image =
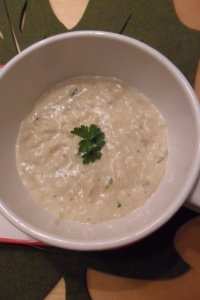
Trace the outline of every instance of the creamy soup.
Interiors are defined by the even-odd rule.
[[[18,170],[23,183],[35,201],[42,205],[58,219],[64,218],[81,222],[98,223],[122,217],[141,206],[144,202],[153,193],[160,183],[165,171],[167,160],[167,142],[165,122],[162,116],[146,96],[115,78],[93,77],[76,77],[51,87],[44,93],[36,103],[31,113],[25,118],[21,124],[16,146],[16,157]],[[79,151],[79,145],[81,138],[71,132],[74,128],[83,125],[88,127],[94,123],[105,135],[105,144],[101,150],[101,157],[97,160],[84,165]]]

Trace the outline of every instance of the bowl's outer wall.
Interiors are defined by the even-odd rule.
[[[0,89],[1,93],[0,128],[1,143],[0,152],[0,174],[1,208],[4,215],[19,228],[34,237],[62,247],[81,249],[95,249],[112,247],[136,240],[148,234],[160,226],[181,206],[190,190],[199,170],[199,112],[197,102],[190,86],[177,69],[158,53],[147,46],[132,39],[113,34],[88,32],[75,33],[60,35],[34,45],[12,60],[5,68],[0,77]],[[32,108],[36,100],[49,85],[62,81],[76,75],[90,75],[113,76],[117,77],[145,93],[157,107],[165,118],[168,132],[169,152],[169,159],[167,171],[161,185],[144,207],[123,219],[114,222],[97,225],[81,225],[77,223],[63,221],[59,223],[55,223],[47,212],[34,203],[23,187],[17,172],[15,158],[15,145],[18,132],[21,121]]]

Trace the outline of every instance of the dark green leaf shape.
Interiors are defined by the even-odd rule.
[[[86,276],[87,269],[90,268],[107,273],[128,278],[145,279],[152,280],[154,279],[161,280],[178,277],[189,270],[190,266],[185,262],[184,262],[175,249],[173,241],[175,233],[180,226],[198,214],[193,212],[186,208],[182,208],[168,223],[155,233],[143,240],[133,245],[119,249],[106,251],[94,252],[86,252],[68,251],[61,249],[57,249],[53,248],[47,249],[47,256],[51,262],[63,275],[65,279],[67,287],[67,295],[69,300],[86,300],[90,299],[87,289]]]
[[[17,54],[16,48],[8,22],[6,18],[5,8],[4,1],[6,1],[7,6],[9,15],[17,41],[18,41],[20,49],[22,50],[35,43],[47,37],[60,33],[66,32],[67,30],[57,19],[52,11],[48,0],[44,0],[42,1],[38,0],[0,0],[0,31],[3,31],[5,37],[4,41],[0,39],[0,64],[4,64],[14,56]],[[22,21],[23,13],[26,13],[25,19],[25,23],[22,29]]]
[[[200,31],[193,30],[183,25],[179,20],[176,14],[172,0],[164,0],[158,1],[152,0],[148,1],[142,0],[140,1],[134,1],[134,9],[132,9],[132,16],[126,28],[123,33],[128,36],[132,36],[142,41],[156,49],[166,56],[170,60],[180,69],[193,86],[194,83],[197,66],[200,55]]]
[[[155,48],[168,57],[185,75],[193,85],[200,52],[200,32],[186,27],[179,20],[175,12],[172,0],[161,0],[160,2],[153,0],[95,0],[90,0],[84,16],[77,26],[72,30],[105,30],[119,33],[123,30],[123,34],[134,37],[146,43]],[[57,20],[52,11],[48,0],[41,1],[39,0],[29,0],[27,4],[26,13],[26,23],[22,32],[20,32],[20,24],[21,16],[26,0],[7,0],[7,4],[10,16],[19,44],[22,49],[46,37],[63,32],[69,31]],[[0,24],[2,24],[6,38],[0,42],[0,63],[4,63],[16,54],[15,49],[9,28],[5,19],[5,10],[3,0],[0,0]]]
[[[88,136],[87,138],[90,140],[93,140],[95,137],[96,141],[101,134],[102,136],[102,133],[100,129],[97,125],[93,124],[92,124],[89,129]]]
[[[159,230],[147,238],[133,245],[119,249],[99,252],[80,252],[48,247],[43,250],[39,250],[24,246],[8,245],[0,244],[0,291],[1,299],[6,300],[28,300],[43,299],[60,278],[62,274],[66,282],[67,290],[67,299],[72,300],[88,300],[90,297],[87,289],[86,276],[86,272],[88,268],[128,278],[147,279],[161,279],[174,278],[186,272],[190,267],[181,258],[176,251],[174,247],[173,241],[175,233],[180,226],[198,214],[193,212],[183,207],[168,223]]]
[[[89,3],[88,8],[84,16],[77,26],[72,30],[87,29],[106,30],[120,33],[123,28],[123,34],[129,36],[133,37],[155,48],[167,57],[180,69],[193,86],[199,58],[200,58],[200,31],[193,30],[183,25],[179,20],[176,14],[172,0],[162,0],[158,1],[154,0],[105,0],[101,1],[97,0],[91,0]]]
[[[95,162],[95,161],[100,159],[102,155],[102,154],[99,149],[100,148],[96,147],[94,149],[82,155],[83,160],[83,164],[89,164],[91,162]]]
[[[28,246],[12,245],[0,244],[0,299],[5,300],[42,300],[51,290],[59,280],[61,278],[61,274],[58,270],[53,267],[51,262],[47,259],[44,252],[33,248]]]
[[[79,143],[79,153],[81,153],[90,152],[94,147],[94,145],[88,140],[81,140]]]
[[[88,126],[80,125],[82,126],[78,127],[75,128],[70,132],[76,135],[85,139],[89,138],[88,137],[89,130]]]
[[[82,125],[79,127],[75,127],[71,132],[71,133],[80,137],[83,138],[79,143],[79,153],[82,154],[81,156],[83,160],[83,164],[88,164],[91,162],[95,162],[95,161],[100,159],[102,155],[101,150],[102,148],[105,144],[105,135],[97,125],[93,124],[89,125],[91,126],[86,126]]]
[[[0,29],[2,37],[0,37],[0,64],[5,64],[9,59],[17,54],[15,45],[13,39],[9,22],[6,12],[5,6],[3,0],[0,0]]]
[[[98,252],[76,252],[50,248],[45,252],[22,246],[0,244],[0,300],[30,300],[42,300],[63,273],[68,287],[67,292],[69,300],[82,300],[89,299],[86,283],[86,269],[90,267],[97,270],[129,278],[154,279],[173,278],[187,271],[189,267],[179,256],[176,252],[173,245],[173,237],[179,226],[197,214],[183,207],[169,222],[154,234],[137,244],[118,250]],[[172,0],[91,0],[81,21],[73,30],[103,30],[121,33],[133,37],[146,43],[155,48],[168,57],[185,75],[193,85],[200,52],[200,32],[185,27],[178,19],[174,9]],[[68,31],[58,20],[52,11],[48,0],[29,0],[26,5],[26,0],[6,0],[10,16],[21,50],[32,44],[49,36]],[[6,62],[17,54],[5,9],[4,1],[0,0],[0,29],[5,39],[0,39],[0,64]],[[27,11],[23,30],[21,24],[23,8]]]

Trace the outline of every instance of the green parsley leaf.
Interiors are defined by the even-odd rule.
[[[95,162],[95,161],[100,159],[102,155],[101,150],[102,148],[105,144],[105,135],[101,130],[99,127],[94,124],[93,123],[90,127],[82,125],[79,127],[75,127],[71,132],[71,133],[76,135],[82,138],[82,139],[79,143],[79,153],[80,153],[83,160],[83,164],[88,164],[91,162]]]
[[[122,205],[118,200],[117,204],[117,208],[120,208]]]
[[[86,126],[82,125],[79,127],[75,127],[74,130],[71,131],[71,133],[81,137],[85,139],[85,138],[87,139],[89,131],[89,128]]]
[[[95,161],[100,159],[102,155],[102,153],[98,150],[93,149],[93,150],[82,155],[83,160],[83,164],[89,164],[91,162],[95,162]]]
[[[94,145],[90,142],[92,141],[86,140],[81,140],[79,143],[79,153],[83,153],[90,152],[94,147]]]

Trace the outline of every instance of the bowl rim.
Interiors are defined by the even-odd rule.
[[[155,231],[167,222],[183,204],[187,198],[197,178],[200,168],[200,114],[199,102],[192,87],[186,78],[176,66],[171,61],[158,51],[150,46],[132,37],[125,36],[118,33],[114,33],[105,31],[88,30],[68,32],[49,37],[30,46],[14,57],[0,70],[0,80],[10,69],[21,61],[25,57],[40,48],[62,40],[86,37],[97,38],[110,39],[131,45],[138,48],[149,55],[153,57],[168,69],[174,75],[181,86],[190,97],[189,97],[195,121],[197,133],[199,137],[197,142],[195,155],[193,157],[192,167],[189,172],[187,182],[178,193],[176,199],[170,205],[167,211],[162,213],[159,218],[137,233],[133,235],[130,233],[122,237],[113,239],[94,241],[85,241],[74,239],[68,239],[60,238],[56,235],[45,232],[29,224],[18,217],[5,205],[2,199],[0,199],[0,211],[4,217],[21,231],[35,239],[43,242],[46,244],[72,250],[103,250],[121,247],[137,241],[147,236]]]

